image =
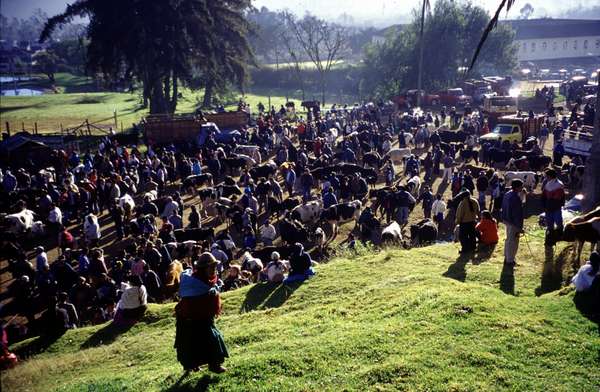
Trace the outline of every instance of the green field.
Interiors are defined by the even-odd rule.
[[[231,358],[226,362],[229,372],[216,376],[205,371],[185,376],[175,358],[173,304],[151,306],[144,320],[126,332],[118,333],[107,325],[71,330],[41,353],[2,375],[3,391],[184,391],[207,390],[234,391],[393,391],[397,390],[434,391],[597,391],[600,386],[599,357],[600,331],[597,323],[584,316],[585,307],[570,289],[562,288],[575,267],[565,256],[571,248],[557,247],[558,258],[545,261],[541,231],[529,230],[529,248],[523,240],[515,273],[503,268],[501,243],[491,259],[477,258],[471,261],[458,257],[456,244],[443,244],[419,249],[378,251],[361,248],[358,254],[345,253],[317,268],[317,275],[302,285],[288,286],[260,284],[224,294],[224,314],[217,322],[228,343]],[[19,351],[33,346],[34,340],[17,345]]]
[[[143,116],[147,115],[147,110],[141,107],[141,98],[140,93],[95,92],[95,87],[89,78],[75,76],[68,74],[56,74],[57,94],[49,90],[47,94],[36,96],[18,96],[14,97],[2,96],[0,100],[0,109],[1,129],[5,132],[7,121],[12,132],[21,130],[24,126],[27,131],[33,131],[36,122],[39,132],[59,132],[61,127],[66,128],[79,126],[87,119],[92,123],[99,123],[105,127],[114,126],[113,112],[117,112],[117,126],[120,130],[122,124],[125,129],[131,127],[132,123],[140,121]],[[183,88],[182,92],[183,96],[178,102],[177,111],[181,113],[192,112],[198,107],[203,95],[203,91],[193,91]],[[227,104],[226,109],[233,110],[237,109],[236,100],[243,97],[251,106],[253,111],[257,110],[258,101],[267,106],[269,99],[267,91],[259,91],[258,94],[247,93],[234,95],[231,102]],[[50,85],[47,78],[40,78],[28,83],[21,82],[19,86],[28,88],[49,89]],[[277,108],[286,102],[285,93],[276,90],[271,97],[271,104]],[[298,108],[301,101],[295,99]]]

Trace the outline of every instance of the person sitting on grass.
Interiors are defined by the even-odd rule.
[[[314,270],[312,268],[312,260],[309,254],[305,252],[302,244],[296,242],[290,261],[290,269],[288,277],[283,281],[284,284],[301,281],[303,281],[315,274]]]
[[[117,312],[115,316],[114,323],[118,325],[125,326],[133,324],[139,320],[145,313],[147,305],[147,292],[140,276],[134,275],[129,277],[128,282],[121,282],[121,288],[122,292],[121,297],[117,305]]]
[[[499,240],[497,223],[488,210],[484,210],[481,214],[481,218],[476,227],[479,237],[480,244],[487,246],[491,246],[497,244],[498,240]]]
[[[597,287],[600,282],[600,278],[598,277],[598,273],[600,270],[600,254],[596,251],[591,253],[589,261],[585,265],[581,266],[576,275],[572,278],[572,282],[577,292],[586,292],[591,290],[595,283]]]
[[[274,283],[281,283],[285,278],[285,274],[289,268],[289,261],[281,260],[279,252],[273,251],[271,257],[271,261],[267,265],[264,270],[267,276],[267,281]]]

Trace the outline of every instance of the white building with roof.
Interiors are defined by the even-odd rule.
[[[516,20],[508,21],[516,32],[515,43],[518,49],[517,54],[518,62],[532,62],[555,63],[567,61],[572,62],[586,62],[600,64],[600,20],[550,19],[535,19],[531,20]]]

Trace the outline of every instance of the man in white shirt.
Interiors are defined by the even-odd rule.
[[[261,240],[265,246],[271,246],[276,237],[276,232],[275,227],[271,224],[268,218],[260,228],[259,230],[260,232]]]
[[[53,203],[52,203],[50,207],[48,218],[49,225],[52,231],[56,233],[59,231],[62,225],[62,213],[60,209]]]
[[[163,218],[168,218],[172,216],[174,212],[177,212],[179,206],[177,202],[173,201],[172,197],[169,196],[167,199],[167,203],[166,203],[162,213],[161,216]]]
[[[443,220],[444,218],[444,214],[446,210],[446,204],[442,199],[442,195],[438,194],[435,201],[433,202],[432,207],[432,215],[434,220],[438,225],[439,226]]]

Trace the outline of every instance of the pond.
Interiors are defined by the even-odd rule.
[[[16,88],[18,89],[13,89],[1,90],[0,93],[1,96],[35,96],[42,95],[44,91],[26,88]]]
[[[0,83],[7,83],[17,81],[17,82],[22,81],[27,81],[32,79],[30,77],[22,76],[15,77],[11,76],[0,76]]]

